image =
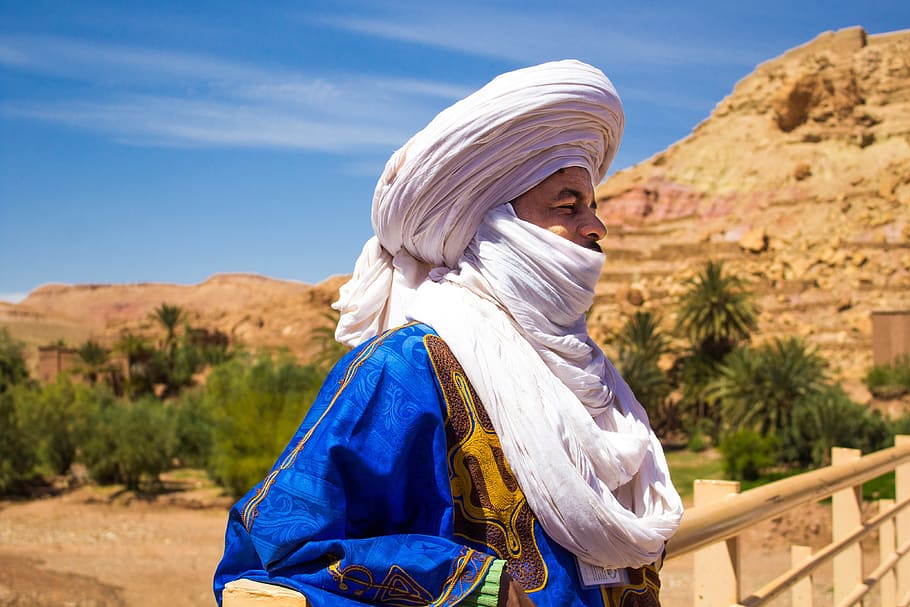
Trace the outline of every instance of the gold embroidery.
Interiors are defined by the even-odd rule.
[[[332,576],[341,592],[348,593],[355,597],[364,597],[365,593],[369,593],[368,597],[371,602],[398,606],[425,605],[433,600],[433,596],[402,568],[396,565],[390,567],[384,579],[379,583],[375,583],[372,572],[364,566],[352,565],[342,568],[337,561],[328,567],[328,571]]]
[[[449,447],[448,462],[455,517],[455,534],[471,541],[488,546],[501,558],[507,561],[509,574],[528,592],[539,590],[546,584],[547,570],[534,535],[536,520],[504,457],[498,437],[484,408],[466,377],[462,368],[444,341],[437,336],[427,335],[424,340],[447,404],[446,434]]]
[[[605,607],[660,607],[659,599],[660,581],[656,567],[648,565],[638,569],[629,570],[629,585],[616,587],[602,587],[601,592]]]

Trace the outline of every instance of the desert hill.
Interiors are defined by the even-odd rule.
[[[664,311],[666,327],[673,325],[672,308],[682,284],[706,258],[723,259],[727,267],[752,281],[762,307],[759,340],[794,334],[803,336],[830,361],[835,372],[860,397],[859,381],[871,361],[871,311],[910,309],[910,31],[870,36],[858,27],[823,34],[807,44],[763,64],[743,80],[688,137],[637,166],[614,175],[597,189],[600,213],[610,229],[606,242],[608,261],[602,276],[595,321],[604,339],[636,308]]]
[[[869,36],[859,27],[828,33],[761,65],[741,82],[689,136],[637,166],[614,175],[598,188],[599,212],[610,230],[604,245],[608,257],[590,319],[593,335],[609,349],[612,335],[636,309],[659,311],[668,330],[673,325],[675,304],[686,280],[706,258],[723,259],[729,268],[752,281],[762,309],[758,341],[780,335],[801,335],[818,347],[857,398],[866,399],[859,380],[871,363],[871,313],[877,310],[910,309],[910,31]],[[220,274],[192,287],[164,284],[43,286],[17,305],[0,305],[0,323],[34,347],[62,338],[74,346],[89,336],[111,343],[124,328],[153,336],[156,329],[147,315],[163,301],[188,309],[192,325],[217,329],[255,349],[286,346],[305,360],[313,353],[312,328],[328,324],[324,316],[345,277],[333,277],[316,286],[250,275]]]
[[[317,285],[281,280],[250,274],[217,274],[198,285],[151,283],[119,285],[45,285],[33,291],[20,304],[0,304],[0,324],[8,327],[13,335],[29,344],[32,366],[36,363],[37,347],[61,339],[73,347],[90,338],[110,345],[126,330],[153,338],[161,334],[161,328],[149,317],[160,303],[182,306],[188,313],[187,321],[193,326],[222,331],[233,341],[255,350],[286,347],[303,359],[311,357],[316,346],[311,337],[312,328],[329,324],[325,316],[345,278],[333,277]]]

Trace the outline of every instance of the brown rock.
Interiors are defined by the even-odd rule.
[[[797,181],[801,181],[811,176],[812,174],[811,168],[809,164],[805,163],[798,163],[794,169],[793,176]]]
[[[902,181],[904,177],[891,170],[887,170],[879,176],[879,185],[878,192],[881,197],[889,200],[893,199],[896,190],[898,186]]]
[[[758,253],[764,251],[768,248],[768,237],[763,227],[757,227],[748,231],[739,239],[738,243],[741,248],[752,253]]]

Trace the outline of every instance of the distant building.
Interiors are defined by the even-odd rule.
[[[878,365],[891,364],[898,355],[910,355],[910,309],[900,311],[872,311],[872,322],[873,364]]]
[[[60,345],[39,346],[38,350],[38,365],[37,369],[38,379],[41,383],[50,383],[54,382],[58,375],[63,372],[70,372],[78,365],[78,355],[76,349]]]

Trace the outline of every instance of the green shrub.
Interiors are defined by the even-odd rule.
[[[690,434],[687,443],[687,449],[692,452],[697,453],[704,451],[710,446],[710,442],[701,431],[697,431]]]
[[[710,419],[702,418],[689,425],[687,432],[689,439],[687,445],[687,449],[694,453],[698,453],[707,449],[711,444],[710,435],[713,425]]]
[[[214,421],[214,430],[211,455],[208,470],[213,479],[235,495],[244,493],[264,477],[293,434],[312,403],[325,376],[316,366],[301,366],[288,357],[274,359],[269,356],[262,356],[254,361],[234,359],[215,368],[207,379],[205,391],[206,406],[211,410]]]
[[[29,438],[21,421],[16,401],[17,392],[29,390],[24,386],[16,386],[0,392],[0,494],[14,492],[20,488],[22,483],[34,476],[34,468],[38,461],[36,448],[34,444]]]
[[[877,365],[873,366],[867,373],[864,381],[869,390],[878,398],[897,398],[910,392],[910,355],[904,354],[898,356],[891,364]]]
[[[707,432],[713,441],[717,439],[721,418],[719,408],[715,399],[709,395],[709,388],[719,375],[719,364],[716,360],[697,350],[690,350],[675,360],[670,373],[671,383],[680,387],[679,415],[684,418],[684,425],[691,426],[703,420],[708,423],[701,426],[703,432]]]
[[[867,453],[887,447],[893,442],[893,433],[879,412],[853,402],[839,385],[830,387],[799,402],[793,411],[792,420],[793,426],[788,436],[788,446],[792,451],[790,458],[804,465],[824,466],[830,464],[830,454],[833,447],[855,448]]]
[[[822,392],[826,388],[825,361],[816,352],[809,350],[799,338],[775,339],[775,341],[761,346],[734,351],[725,359],[720,368],[720,376],[711,388],[710,395],[721,402],[724,422],[732,430],[753,429],[764,435],[783,435],[790,431],[792,413],[802,400]]]
[[[176,449],[175,454],[181,465],[190,467],[203,468],[207,467],[212,450],[214,431],[214,420],[212,411],[202,390],[195,390],[184,393],[179,402],[174,403],[175,411],[175,431]]]
[[[166,405],[159,400],[151,397],[144,397],[134,402],[114,401],[101,408],[95,418],[95,429],[84,446],[84,457],[92,478],[102,483],[120,482],[126,485],[128,489],[139,489],[142,480],[158,483],[160,473],[170,468],[175,448],[175,435],[172,416]]]
[[[6,327],[0,327],[0,494],[13,492],[21,488],[22,483],[34,476],[34,469],[38,459],[36,445],[31,441],[27,431],[27,425],[22,418],[18,402],[26,394],[30,393],[30,381],[25,358],[25,343],[13,338]]]
[[[17,407],[23,431],[37,448],[40,464],[46,474],[66,474],[77,458],[80,446],[94,429],[92,421],[100,407],[114,398],[108,387],[102,384],[91,386],[71,381],[67,375],[60,375],[54,382],[32,390],[20,391],[17,396]]]
[[[29,382],[29,377],[24,353],[25,343],[12,338],[6,327],[0,327],[0,394],[12,386]]]
[[[760,475],[762,470],[775,465],[778,446],[778,440],[773,436],[764,436],[753,430],[745,429],[724,436],[720,442],[719,449],[722,453],[725,472],[729,478],[736,480],[756,480]]]

